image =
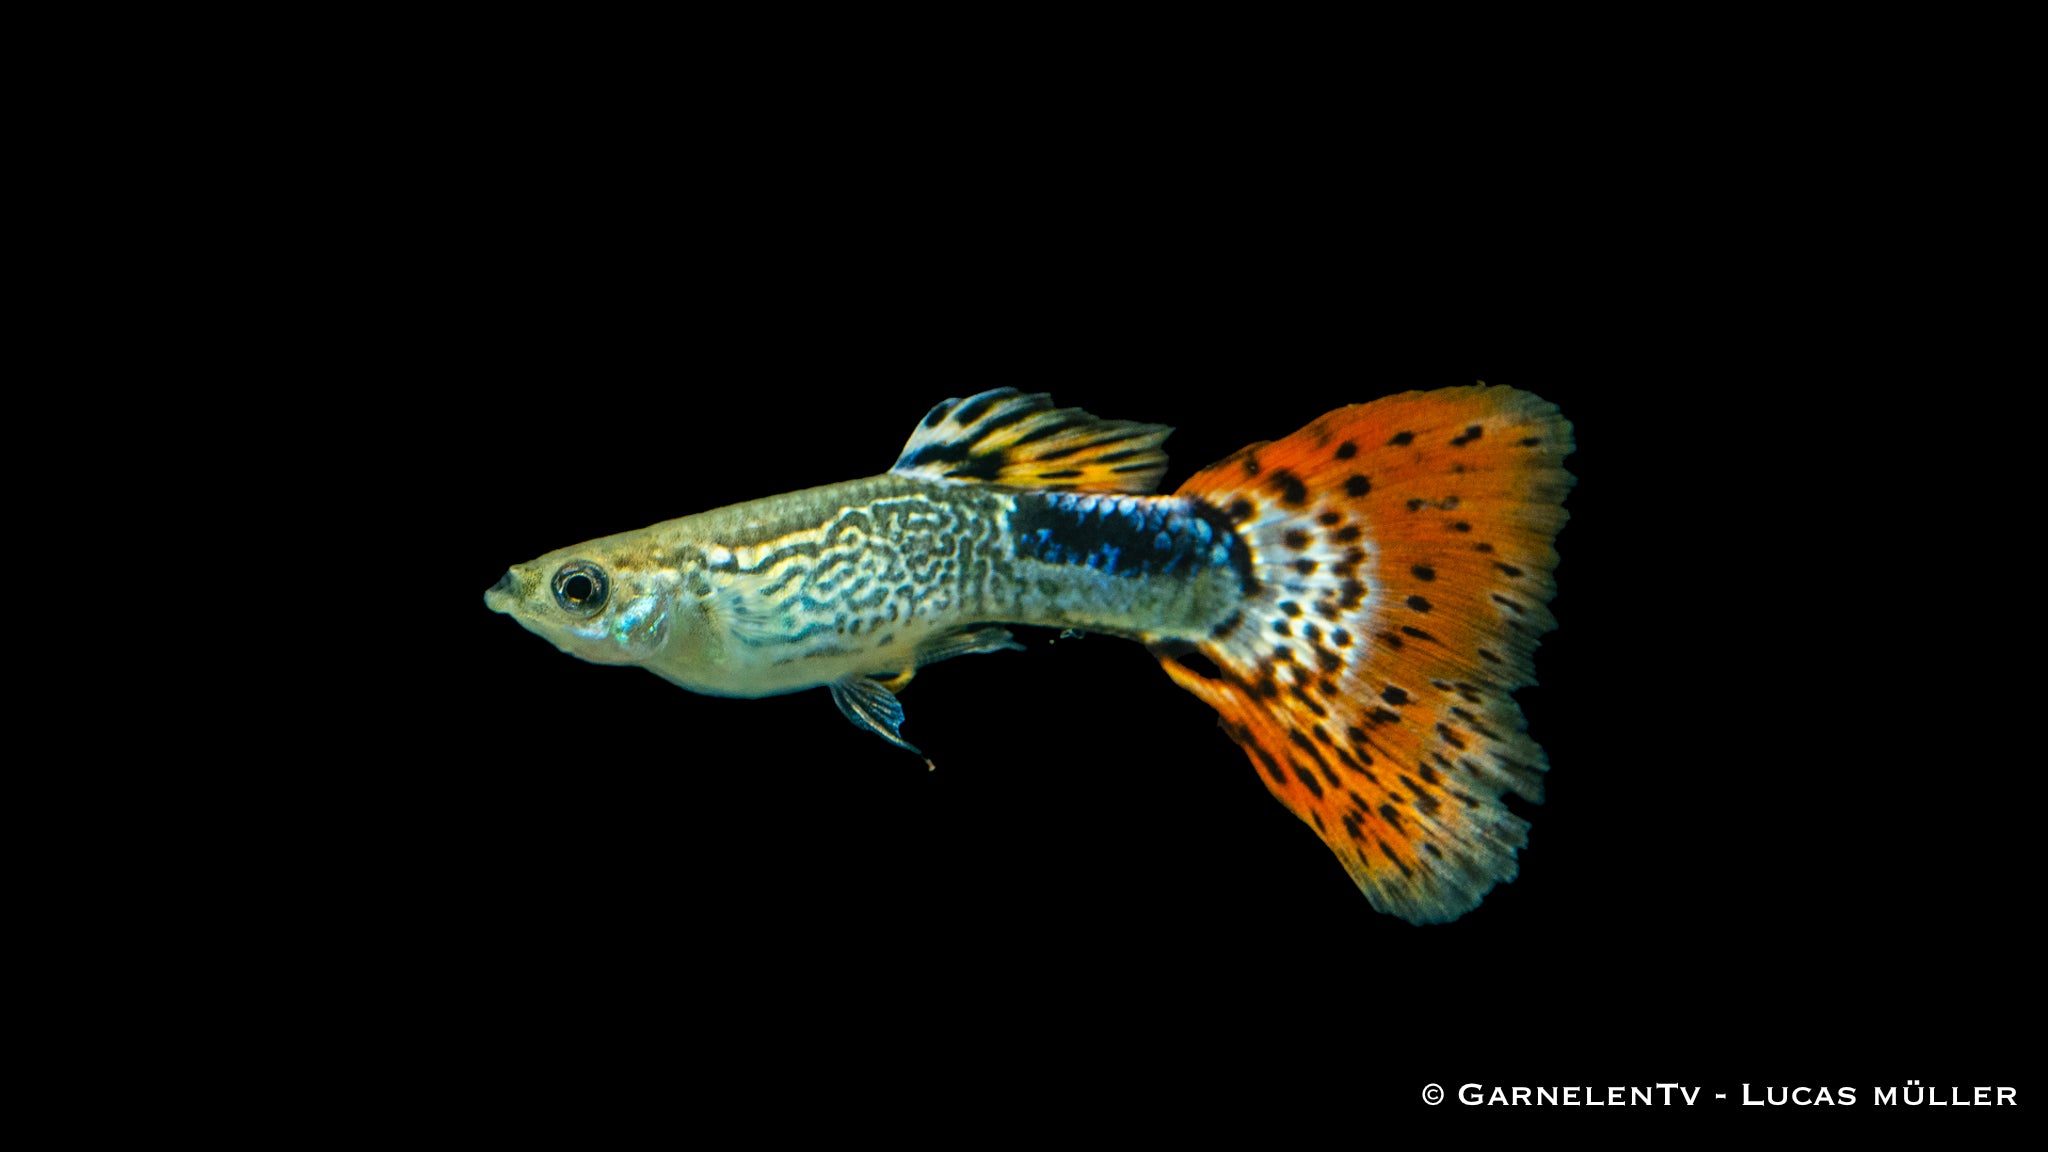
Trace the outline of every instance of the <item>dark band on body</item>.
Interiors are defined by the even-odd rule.
[[[1173,497],[1154,498],[1087,493],[1037,493],[1018,496],[1009,520],[1018,558],[1051,563],[1084,565],[1117,577],[1160,577],[1191,578],[1219,564],[1233,567],[1245,588],[1255,587],[1247,548],[1237,537],[1227,516],[1199,500]]]

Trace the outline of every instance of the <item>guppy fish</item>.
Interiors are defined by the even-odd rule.
[[[920,668],[957,656],[1019,648],[1004,623],[1118,634],[1148,645],[1173,680],[1215,709],[1277,798],[1324,839],[1374,907],[1417,923],[1452,921],[1514,875],[1528,825],[1500,802],[1507,791],[1537,802],[1547,764],[1509,691],[1532,682],[1536,639],[1555,626],[1548,609],[1573,431],[1553,406],[1526,392],[1481,386],[1408,393],[1335,410],[1281,441],[1256,443],[1197,474],[1171,496],[1149,496],[1165,471],[1167,426],[1105,420],[1008,387],[939,403],[924,417],[888,473],[721,508],[563,549],[511,568],[485,595],[487,605],[585,661],[638,665],[693,692],[750,698],[825,686],[850,721],[907,750],[897,694]]]

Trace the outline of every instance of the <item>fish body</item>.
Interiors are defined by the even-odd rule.
[[[897,694],[922,667],[961,655],[1019,648],[1003,625],[1060,626],[1146,643],[1175,681],[1213,706],[1279,799],[1324,837],[1375,906],[1421,923],[1455,918],[1513,872],[1526,825],[1499,802],[1509,790],[1536,801],[1545,764],[1508,692],[1532,679],[1534,638],[1548,628],[1552,540],[1562,524],[1570,428],[1549,404],[1522,392],[1484,387],[1409,394],[1335,411],[1281,442],[1256,444],[1201,472],[1173,495],[1149,495],[1164,470],[1166,427],[1100,419],[1008,388],[943,402],[927,413],[889,473],[720,508],[559,550],[507,570],[485,601],[570,654],[595,663],[638,665],[696,693],[750,698],[826,686],[848,719],[907,749]]]
[[[887,474],[736,505],[575,546],[514,567],[486,599],[570,653],[595,662],[638,664],[685,688],[712,695],[756,697],[818,687],[851,675],[900,675],[963,632],[991,622],[1080,629],[1143,639],[1203,635],[1237,608],[1242,592],[1232,561],[1243,555],[1227,522],[1200,502],[1174,498],[1021,491]],[[548,580],[579,563],[600,567],[614,609],[572,619],[554,599]]]

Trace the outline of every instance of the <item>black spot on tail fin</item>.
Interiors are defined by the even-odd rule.
[[[1177,683],[1215,707],[1280,801],[1319,833],[1375,907],[1418,923],[1449,921],[1476,906],[1493,884],[1513,879],[1528,825],[1502,802],[1507,793],[1540,801],[1545,754],[1528,736],[1510,690],[1532,682],[1536,638],[1555,625],[1546,607],[1570,478],[1561,464],[1572,448],[1571,429],[1552,406],[1523,392],[1481,387],[1406,394],[1332,412],[1292,437],[1240,454],[1195,476],[1180,491],[1225,510],[1248,549],[1252,573],[1242,628],[1193,641],[1218,674],[1197,676],[1179,660],[1162,661]]]

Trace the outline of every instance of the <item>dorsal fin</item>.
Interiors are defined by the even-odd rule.
[[[1142,494],[1154,491],[1168,460],[1161,445],[1172,429],[1166,426],[1100,419],[1078,408],[1055,408],[1047,393],[1024,394],[1013,388],[1000,388],[964,399],[950,398],[935,406],[920,423],[891,470],[896,473],[924,478],[1025,487]]]

